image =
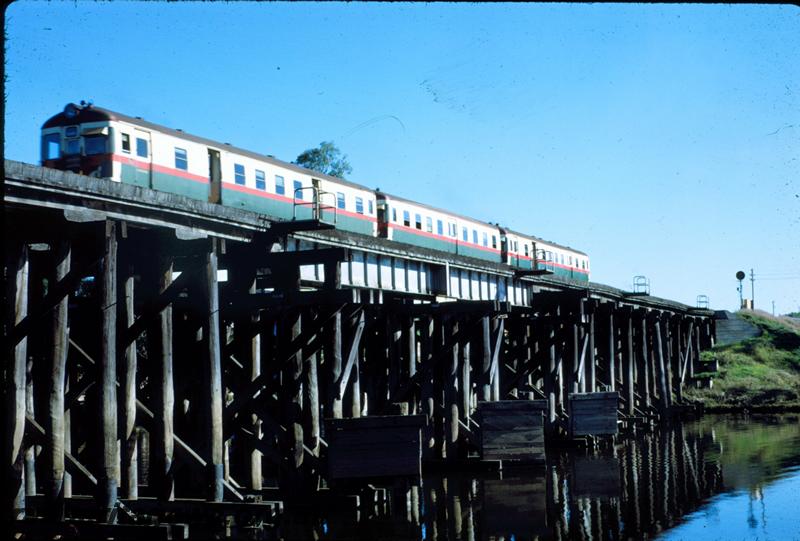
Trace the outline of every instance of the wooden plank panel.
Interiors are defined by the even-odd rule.
[[[570,417],[572,436],[595,435],[608,435],[617,433],[618,407],[618,392],[605,392],[603,393],[592,393],[570,394]]]
[[[478,422],[481,427],[481,457],[486,460],[517,460],[539,462],[544,461],[544,426],[543,413],[547,401],[519,401],[480,402],[477,411]]]
[[[329,476],[333,479],[382,477],[407,475],[416,477],[421,475],[421,430],[427,419],[423,414],[412,416],[383,416],[326,420],[326,437],[329,444],[328,458]]]

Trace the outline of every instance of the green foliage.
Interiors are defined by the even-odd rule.
[[[333,142],[328,142],[322,141],[318,148],[308,149],[301,153],[296,159],[294,163],[303,167],[317,171],[327,175],[338,177],[344,179],[346,175],[352,172],[352,168],[348,162],[346,155],[342,155],[341,151],[335,146]]]
[[[785,318],[775,318],[765,313],[740,311],[739,316],[762,329],[762,335],[741,342],[718,347],[703,353],[701,359],[706,362],[715,360],[719,362],[719,373],[715,376],[713,389],[690,389],[686,395],[705,402],[707,406],[724,406],[745,407],[779,405],[796,405],[800,400],[800,328]]]

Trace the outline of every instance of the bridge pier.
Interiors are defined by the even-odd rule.
[[[5,471],[4,520],[18,520],[25,517],[26,477],[26,451],[23,438],[28,407],[27,392],[27,337],[22,337],[18,343],[6,343],[7,356],[6,361],[7,371],[4,389],[5,401],[4,405],[5,415],[4,424],[6,428],[3,445],[3,459]],[[17,325],[28,316],[29,260],[28,245],[16,241],[8,246],[6,254],[6,293],[5,328],[9,329]]]
[[[48,516],[51,520],[60,521],[64,519],[64,478],[65,472],[64,441],[65,437],[64,408],[64,392],[68,347],[68,313],[69,293],[56,292],[57,285],[64,282],[70,270],[71,258],[71,245],[67,240],[58,241],[53,251],[55,266],[52,272],[53,287],[48,287],[48,296],[55,305],[52,315],[52,323],[50,369],[50,376],[48,382],[48,414],[46,418],[45,432],[47,440],[45,447],[45,462],[50,471],[46,477],[46,492],[49,502],[49,512]]]
[[[546,277],[514,276],[512,271],[458,256],[444,262],[424,253],[428,283],[423,286],[422,265],[410,247],[384,253],[378,238],[368,252],[360,240],[326,233],[318,222],[264,222],[264,217],[192,201],[182,212],[148,205],[144,199],[131,206],[108,185],[101,202],[66,184],[16,179],[27,191],[17,191],[12,211],[18,224],[5,248],[6,285],[4,406],[7,412],[3,437],[4,515],[20,521],[33,500],[44,499],[46,518],[63,522],[66,502],[94,493],[90,515],[113,530],[121,496],[127,507],[152,500],[164,512],[177,502],[208,500],[207,509],[278,493],[288,507],[306,505],[328,479],[320,479],[331,453],[327,420],[365,420],[382,430],[417,430],[417,419],[400,417],[419,414],[419,462],[459,464],[477,458],[481,431],[478,403],[541,400],[544,432],[550,440],[574,438],[575,400],[597,399],[601,392],[619,392],[622,420],[664,418],[684,400],[683,387],[693,381],[701,350],[714,342],[710,314],[661,299],[632,296],[605,286],[569,283]],[[370,271],[357,271],[379,257],[394,257],[389,280],[375,264],[381,286],[370,285]],[[460,279],[475,282],[455,293],[440,284],[450,264],[457,267]],[[438,513],[468,505],[464,489],[453,486],[453,500],[434,502]],[[44,190],[39,204],[23,199],[38,188]],[[400,268],[418,281],[398,280],[394,273]],[[483,288],[479,274],[498,287]],[[469,532],[468,523],[452,527]],[[401,482],[395,492],[408,494]],[[44,452],[36,461],[36,445]]]
[[[133,500],[138,499],[138,434],[136,430],[137,370],[137,350],[135,340],[127,342],[124,331],[119,344],[123,351],[121,355],[120,392],[119,400],[121,405],[120,409],[121,443],[121,497]],[[123,331],[133,325],[135,317],[135,251],[129,240],[123,239],[119,246],[119,260],[120,278],[122,283],[117,300],[119,323]]]
[[[118,223],[108,220],[105,225],[105,242],[101,265],[102,271],[99,296],[102,317],[101,350],[98,379],[100,384],[98,398],[102,413],[101,432],[99,447],[101,459],[100,468],[101,474],[98,480],[98,505],[101,523],[116,523],[115,510],[117,503],[118,480],[120,476],[119,453],[117,431],[117,333],[117,279]]]
[[[151,322],[147,329],[149,382],[154,418],[149,440],[150,446],[149,476],[148,485],[155,490],[158,498],[162,501],[174,501],[174,421],[175,403],[173,367],[173,309],[169,293],[173,280],[174,264],[169,245],[160,239],[153,239],[153,264],[142,268],[142,286],[149,297],[150,306],[158,307],[150,318]],[[129,336],[134,348],[137,336]],[[140,321],[145,319],[150,314],[142,314]],[[196,401],[192,401],[192,406],[196,406]]]

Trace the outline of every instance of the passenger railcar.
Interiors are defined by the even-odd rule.
[[[503,262],[510,266],[524,270],[535,270],[548,271],[554,275],[580,281],[589,281],[589,257],[583,252],[567,247],[530,235],[513,231],[504,227],[500,230],[503,234]]]
[[[69,103],[63,111],[46,121],[42,128],[42,165],[182,195],[197,199],[260,212],[278,219],[311,218],[317,211],[320,218],[335,222],[338,229],[508,265],[516,268],[548,270],[559,276],[586,281],[589,277],[589,258],[585,253],[528,235],[382,192],[230,145],[199,137],[81,102],[81,106]]]
[[[48,120],[42,127],[42,165],[183,195],[197,199],[257,211],[280,219],[311,218],[313,204],[319,203],[324,217],[335,221],[340,229],[375,236],[377,228],[375,193],[367,188],[263,155],[97,107],[69,104],[64,111]]]
[[[497,226],[462,216],[440,209],[381,192],[376,192],[379,210],[379,232],[384,238],[422,247],[500,263],[501,262],[500,235]]]

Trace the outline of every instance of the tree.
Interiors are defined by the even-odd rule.
[[[344,179],[346,174],[352,173],[352,168],[348,162],[346,155],[342,155],[341,151],[337,148],[333,142],[328,142],[322,141],[318,148],[308,149],[301,153],[296,159],[294,163],[303,167],[310,169],[332,176],[338,177]]]

